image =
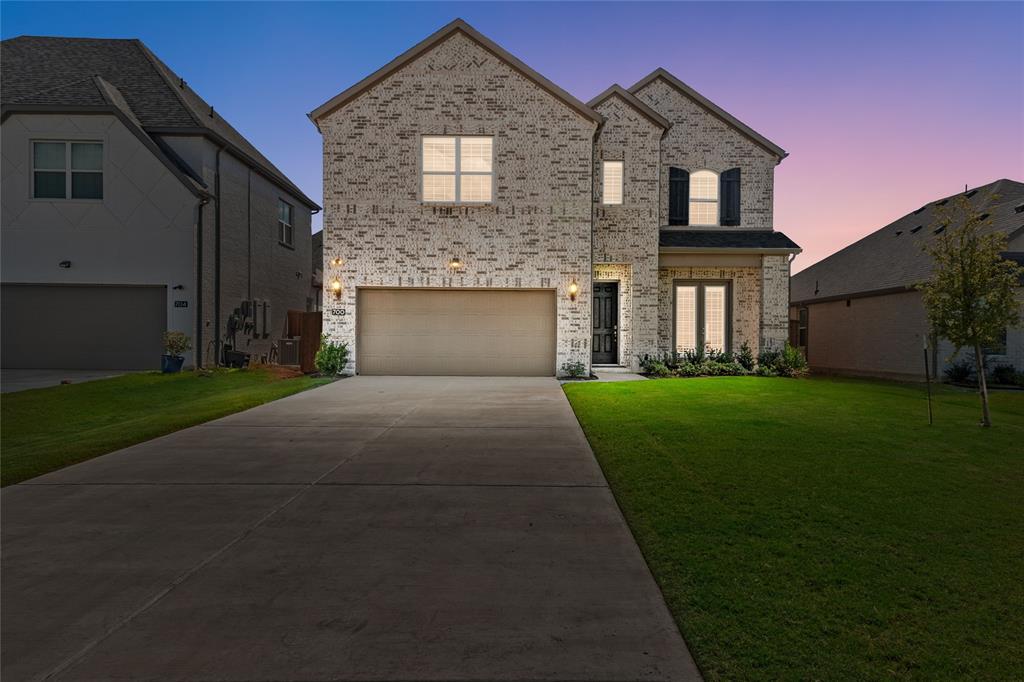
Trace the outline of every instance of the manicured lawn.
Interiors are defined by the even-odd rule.
[[[322,384],[328,380],[303,377],[283,378],[272,370],[221,370],[204,377],[189,372],[173,375],[155,373],[133,374],[105,380],[4,394],[0,400],[0,477],[3,485],[13,484],[105,453],[277,399]]]
[[[928,427],[923,387],[891,383],[817,378],[806,380],[726,377],[621,383],[567,384],[565,388],[618,500],[700,668],[709,679],[1021,679],[1024,675],[1024,393],[997,393],[992,400],[994,427],[987,431],[976,426],[981,411],[975,394],[944,388],[935,397],[936,426]]]

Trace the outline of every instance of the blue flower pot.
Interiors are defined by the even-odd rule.
[[[184,358],[183,356],[162,355],[161,366],[161,371],[164,373],[177,373],[181,371],[183,366]]]

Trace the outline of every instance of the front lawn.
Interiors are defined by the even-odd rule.
[[[13,484],[87,459],[302,391],[328,381],[303,376],[287,377],[271,369],[222,370],[204,376],[189,372],[167,375],[156,373],[132,374],[105,380],[4,394],[0,400],[0,479],[3,485]]]
[[[701,670],[709,679],[1020,679],[1024,673],[1024,392],[997,393],[992,396],[993,429],[978,428],[980,410],[977,394],[940,387],[934,401],[936,425],[928,427],[923,386],[824,378],[806,380],[724,377],[640,382],[568,384],[564,387],[614,492]]]

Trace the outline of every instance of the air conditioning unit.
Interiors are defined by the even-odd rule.
[[[278,343],[279,349],[279,363],[282,365],[292,365],[296,366],[300,365],[299,343],[300,339],[294,338],[292,339],[280,339]]]

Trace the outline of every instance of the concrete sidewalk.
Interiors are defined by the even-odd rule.
[[[521,378],[355,377],[183,431],[5,489],[3,504],[3,679],[281,680],[686,680],[700,677],[556,380]]]

